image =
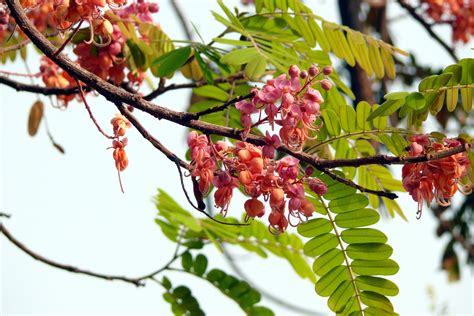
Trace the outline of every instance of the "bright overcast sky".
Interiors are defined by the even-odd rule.
[[[175,246],[167,241],[153,222],[156,212],[151,199],[158,187],[164,189],[185,206],[183,194],[178,184],[177,169],[134,130],[130,130],[128,150],[130,163],[122,178],[127,194],[120,193],[108,141],[98,133],[81,104],[71,103],[67,111],[59,111],[47,106],[46,113],[53,136],[66,150],[66,155],[61,155],[51,147],[43,125],[37,137],[31,139],[27,133],[26,124],[29,108],[37,97],[0,86],[2,129],[1,212],[13,214],[5,224],[16,237],[38,253],[57,261],[103,273],[137,276],[150,272],[163,265],[172,255]],[[104,281],[55,269],[34,260],[20,251],[4,238],[0,236],[1,264],[0,310],[5,315],[29,314],[84,315],[124,314],[135,315],[170,315],[170,306],[162,300],[162,288],[151,283],[141,289],[125,283]],[[389,243],[394,249],[394,259],[400,264],[400,272],[392,278],[400,288],[400,294],[393,299],[396,311],[403,315],[430,314],[431,302],[427,294],[427,287],[432,287],[436,295],[437,311],[445,305],[451,315],[471,315],[473,296],[471,270],[465,267],[461,271],[462,281],[448,284],[446,274],[440,271],[441,257],[447,238],[437,239],[434,233],[437,224],[428,210],[420,221],[415,220],[416,204],[404,194],[399,201],[410,223],[398,219],[384,219],[379,226],[389,237]],[[317,296],[310,282],[301,280],[281,259],[264,260],[235,250],[245,272],[261,287],[292,302],[316,311],[328,311],[325,299]],[[419,60],[428,65],[444,66],[453,62],[416,22],[406,18],[397,21],[392,27],[392,34],[399,48],[415,51]],[[242,315],[238,306],[204,282],[179,273],[167,273],[174,285],[188,284],[208,315]],[[189,20],[193,22],[207,41],[221,32],[224,28],[214,20],[209,9],[219,10],[214,0],[193,1],[179,1]],[[183,158],[185,129],[166,122],[139,115],[144,125],[167,146]],[[161,10],[155,17],[172,39],[184,39],[183,34],[168,1],[160,1]],[[117,109],[103,99],[90,96],[89,102],[99,122],[106,126]],[[189,92],[175,91],[155,99],[158,104],[182,111],[188,103]],[[339,21],[335,1],[309,1],[315,12],[329,20]],[[220,267],[232,274],[231,269],[219,253],[213,249],[208,249],[209,267]],[[264,300],[279,315],[290,315],[291,312]],[[239,201],[234,201],[229,214],[240,217]],[[397,16],[402,13],[395,3],[389,6],[389,16]],[[25,72],[21,62],[14,66],[8,65],[0,68]],[[464,57],[473,57],[471,51],[465,47],[458,52]],[[449,41],[449,31],[443,28],[440,33]],[[37,59],[33,58],[30,67],[36,71]],[[183,82],[184,78],[175,75],[175,82]],[[41,97],[45,104],[49,104],[48,99]],[[225,1],[230,5],[237,2]]]

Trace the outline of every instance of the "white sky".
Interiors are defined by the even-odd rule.
[[[8,87],[0,87],[1,139],[1,211],[14,215],[4,223],[18,239],[37,252],[54,260],[103,273],[137,276],[147,273],[163,265],[172,255],[175,246],[165,239],[153,221],[156,211],[150,199],[160,186],[185,206],[175,167],[134,130],[130,130],[128,151],[130,164],[123,177],[126,194],[120,192],[110,151],[105,150],[110,144],[96,130],[82,105],[74,103],[64,112],[47,107],[46,113],[54,138],[67,149],[64,157],[51,147],[43,125],[37,137],[32,139],[27,135],[26,124],[29,109],[36,96],[16,92]],[[0,310],[2,315],[32,314],[79,315],[127,314],[132,315],[170,315],[170,306],[161,299],[162,288],[151,283],[141,289],[125,283],[104,281],[55,269],[33,260],[2,237],[0,243],[1,265]],[[415,220],[416,204],[404,194],[399,201],[411,222],[387,219],[377,226],[389,236],[389,243],[394,249],[394,258],[400,265],[400,272],[391,279],[400,287],[400,294],[392,300],[400,315],[421,315],[430,313],[431,304],[425,288],[432,286],[437,296],[438,311],[445,304],[451,315],[471,315],[473,311],[472,271],[466,267],[461,271],[462,281],[448,284],[446,274],[440,271],[441,255],[447,240],[434,235],[436,222],[428,210],[419,222]],[[242,255],[241,266],[259,286],[306,308],[327,312],[326,299],[317,296],[310,282],[301,280],[281,259],[262,260],[254,256]],[[442,66],[452,62],[446,53],[428,37],[418,24],[407,18],[397,22],[392,33],[399,48],[414,50],[426,64]],[[210,315],[242,315],[238,306],[206,283],[187,275],[167,273],[174,285],[187,284],[192,288],[202,307]],[[183,1],[179,2],[188,18],[197,26],[206,41],[222,31],[223,27],[212,19],[209,9],[219,10],[214,1]],[[184,128],[137,114],[144,125],[160,140],[179,155],[184,156]],[[171,38],[185,38],[167,1],[162,1],[157,19]],[[89,102],[99,122],[105,127],[117,109],[102,98],[89,97]],[[189,92],[173,91],[157,99],[157,103],[178,110],[184,109],[188,101]],[[330,20],[339,21],[335,1],[308,1],[316,13]],[[218,267],[232,273],[225,261],[214,249],[208,249],[209,268]],[[269,306],[279,315],[288,315],[292,313],[264,300],[262,304]],[[230,213],[240,217],[239,201],[234,201]],[[465,47],[458,51],[464,57],[473,57],[472,51]],[[396,5],[390,5],[390,17],[402,13]],[[444,38],[450,40],[449,30],[441,29]],[[16,64],[13,70],[24,71],[22,64]],[[176,81],[183,82],[183,77],[175,76]]]

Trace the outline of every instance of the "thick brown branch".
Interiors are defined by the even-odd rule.
[[[432,25],[428,23],[417,13],[415,8],[414,8],[408,4],[403,0],[396,0],[398,4],[406,10],[410,15],[411,16],[421,24],[434,40],[438,42],[448,53],[457,63],[458,59],[458,58],[453,48],[451,47],[438,36],[432,29]]]
[[[0,222],[0,232],[11,242],[21,250],[28,255],[34,259],[53,267],[75,273],[82,274],[110,281],[114,280],[121,281],[133,284],[137,286],[143,286],[144,284],[140,278],[132,278],[121,276],[103,274],[90,271],[79,268],[69,265],[58,263],[43,256],[31,250],[13,236],[5,226]]]

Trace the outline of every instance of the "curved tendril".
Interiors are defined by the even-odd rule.
[[[280,235],[283,231],[277,226],[276,227],[272,225],[269,225],[268,228],[269,232],[273,235],[276,236]]]
[[[99,47],[99,48],[108,46],[112,41],[112,38],[108,33],[107,37],[107,41],[103,43],[98,43],[100,42],[95,41],[95,37],[93,40],[93,44],[98,47]],[[101,39],[103,38],[101,37],[100,37]]]
[[[465,195],[469,195],[473,192],[473,188],[472,185],[467,184],[463,185],[458,183],[458,189],[461,194]]]
[[[288,215],[288,221],[289,225],[293,227],[297,227],[301,222],[301,217],[300,219],[299,215],[293,215],[291,211]],[[294,224],[292,222],[291,218],[296,218],[298,219],[298,223]],[[297,214],[299,214],[298,212]]]
[[[247,213],[244,219],[244,222],[247,223],[248,223],[249,219],[250,221],[250,217]]]
[[[93,43],[94,41],[94,29],[92,21],[93,20],[89,18],[89,19],[86,20],[89,22],[90,37],[89,40],[85,40],[84,43],[89,44],[89,45]]]

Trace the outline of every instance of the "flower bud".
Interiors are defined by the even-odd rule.
[[[291,65],[289,69],[289,74],[291,78],[297,78],[300,73],[300,69],[295,65]]]
[[[248,216],[253,217],[262,217],[265,213],[265,209],[263,203],[255,198],[253,198],[248,200],[244,203],[244,207],[246,212]]]
[[[308,72],[306,70],[302,70],[304,71],[301,71],[299,76],[300,76],[301,79],[306,79],[308,75]]]
[[[318,75],[320,70],[319,69],[316,65],[312,65],[308,70],[308,72],[309,76],[314,77]]]
[[[325,75],[330,75],[333,71],[333,70],[332,66],[325,66],[323,69],[324,76]]]
[[[331,89],[332,85],[332,83],[327,79],[323,79],[321,82],[321,87],[325,90],[327,91]]]
[[[307,183],[311,190],[315,193],[319,195],[324,195],[327,191],[327,187],[325,183],[318,179],[313,178],[309,178],[307,181]]]

